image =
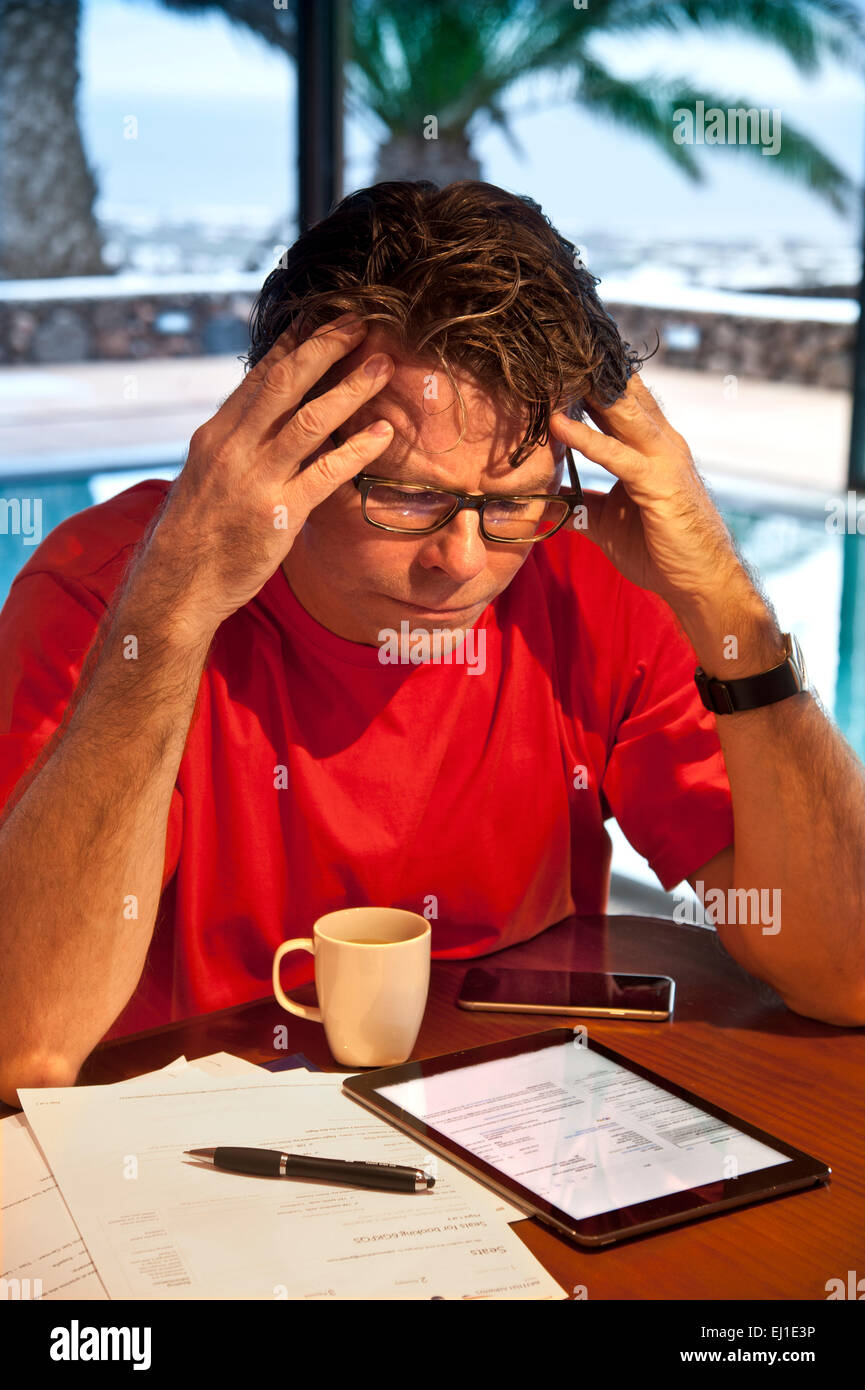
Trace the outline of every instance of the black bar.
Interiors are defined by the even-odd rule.
[[[345,14],[343,0],[296,0],[297,12],[298,168],[298,230],[303,232],[326,215],[342,193],[343,141],[343,66]]]
[[[574,1290],[562,1286],[558,1314],[551,1308],[548,1325],[557,1337],[564,1371],[578,1365],[581,1378],[610,1379],[610,1368],[644,1378],[648,1358],[662,1377],[669,1369],[686,1367],[695,1386],[706,1361],[722,1364],[735,1375],[741,1364],[763,1361],[765,1370],[785,1371],[789,1362],[804,1364],[811,1381],[831,1386],[850,1381],[849,1368],[861,1353],[861,1292],[856,1291],[856,1271],[826,1270],[842,1288],[811,1301],[782,1300],[675,1302],[630,1300],[625,1303],[592,1299],[593,1271],[605,1254],[583,1255],[584,1266]],[[225,1384],[235,1377],[244,1383],[285,1373],[286,1300],[278,1285],[267,1300],[49,1301],[11,1301],[3,1311],[8,1341],[14,1338],[25,1367],[65,1386],[79,1373],[84,1384],[125,1382],[139,1388],[171,1375],[195,1383]],[[458,1290],[440,1296],[433,1274],[421,1293],[417,1284],[388,1313],[378,1301],[380,1323],[399,1357],[416,1356],[418,1335],[445,1336],[447,1310],[422,1311],[426,1301],[461,1301]],[[329,1359],[341,1370],[352,1370],[343,1303],[325,1290],[303,1304],[304,1327],[330,1336]],[[527,1302],[505,1302],[507,1326],[528,1336],[530,1365],[549,1355],[542,1340],[530,1341],[538,1324]],[[514,1337],[491,1338],[484,1355],[488,1377],[508,1371],[506,1359]],[[647,1263],[661,1258],[650,1237],[637,1254]],[[766,1271],[788,1252],[765,1248]],[[293,1274],[292,1251],[286,1249],[286,1271]],[[101,1328],[115,1329],[102,1346]],[[459,1316],[463,1328],[472,1310]]]

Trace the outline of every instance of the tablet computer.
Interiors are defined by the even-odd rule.
[[[586,1036],[584,1027],[550,1030],[349,1077],[342,1084],[346,1093],[580,1246],[598,1247],[830,1181],[829,1166]]]

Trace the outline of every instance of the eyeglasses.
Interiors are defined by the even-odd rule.
[[[369,524],[388,531],[429,535],[444,526],[461,510],[467,509],[479,512],[481,535],[487,540],[500,543],[526,544],[549,538],[565,524],[575,509],[584,500],[571,449],[567,447],[566,455],[572,490],[555,494],[475,495],[453,490],[443,490],[431,485],[405,484],[359,472],[352,480],[361,495],[363,516]]]

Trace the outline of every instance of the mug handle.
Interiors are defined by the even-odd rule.
[[[314,955],[314,944],[312,939],[302,939],[298,938],[281,943],[274,955],[272,971],[273,990],[277,1000],[283,1008],[300,1017],[323,1023],[323,1017],[320,1007],[303,1005],[289,999],[282,989],[279,976],[280,972],[280,963],[284,954],[292,950],[303,949]]]

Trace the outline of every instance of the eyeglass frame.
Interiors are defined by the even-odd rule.
[[[566,446],[566,458],[572,489],[553,494],[472,494],[433,485],[401,483],[397,480],[370,475],[362,471],[351,479],[361,496],[363,518],[371,526],[401,535],[428,535],[446,526],[462,510],[478,511],[480,533],[484,539],[496,544],[532,544],[551,538],[570,520],[576,507],[584,503],[584,496],[570,446]],[[367,514],[367,499],[370,487],[383,483],[404,491],[430,491],[454,498],[456,504],[450,513],[432,526],[423,528],[401,528],[370,520]],[[536,500],[537,499],[565,501],[568,510],[554,528],[543,535],[525,539],[490,536],[484,527],[483,509],[487,502]]]

